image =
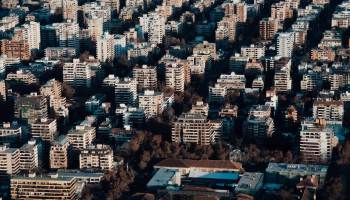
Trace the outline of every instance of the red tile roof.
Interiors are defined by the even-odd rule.
[[[237,162],[235,162],[228,160],[200,160],[180,159],[166,159],[162,161],[155,165],[156,168],[162,167],[183,168],[191,168],[189,167],[198,168],[210,168],[234,170],[241,170],[242,168],[242,164]]]

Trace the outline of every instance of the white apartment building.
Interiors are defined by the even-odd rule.
[[[92,16],[93,17],[89,17],[86,19],[87,23],[88,30],[92,40],[95,41],[101,36],[102,36],[104,32],[103,29],[103,19],[102,17]]]
[[[99,144],[95,145],[90,145],[86,148],[82,149],[79,156],[79,165],[80,169],[89,169],[93,168],[105,170],[112,170],[114,161],[113,160],[113,151],[109,145],[106,145]]]
[[[31,50],[39,50],[40,46],[40,23],[32,21],[29,22],[17,28],[15,28],[14,33],[14,38],[17,40],[23,40],[28,42],[30,51]]]
[[[20,155],[20,170],[29,171],[36,169],[38,169],[40,165],[39,164],[39,157],[40,151],[39,146],[36,142],[35,140],[30,140],[20,148],[19,147]]]
[[[79,29],[79,24],[74,22],[66,22],[64,23],[53,23],[52,26],[53,28],[56,32],[56,39],[59,45],[59,47],[68,47],[73,48],[75,49],[77,54],[79,53],[80,46],[79,41],[80,37],[79,33],[80,27]]]
[[[63,15],[63,19],[65,19],[67,21],[77,22],[78,18],[78,1],[76,0],[63,0],[62,3]]]
[[[69,63],[65,63],[63,67],[63,81],[67,83],[72,86],[79,87],[87,87],[87,88],[91,87],[91,83],[92,73],[91,68],[89,64],[85,62],[80,62],[80,60],[78,59],[73,59],[73,62]]]
[[[96,51],[97,59],[102,62],[109,61],[113,61],[115,56],[115,51],[114,47],[115,43],[114,36],[110,34],[107,32],[105,32],[102,36],[98,37],[97,36],[96,47]]]
[[[17,174],[20,170],[20,153],[19,149],[15,148],[10,148],[6,146],[0,146],[0,161],[1,159],[0,166],[0,172],[6,173],[11,175],[13,174]]]
[[[252,44],[249,46],[241,47],[241,54],[243,57],[247,57],[251,59],[259,59],[265,56],[265,46],[261,45],[259,46]]]
[[[320,73],[318,72],[313,71],[309,71],[305,74],[303,74],[303,77],[300,83],[301,85],[301,90],[303,91],[307,91],[311,92],[313,91],[317,91],[321,88],[322,84],[322,78]]]
[[[69,144],[68,137],[65,135],[61,135],[55,140],[51,143],[50,151],[49,156],[50,154],[50,168],[53,169],[66,169],[68,166],[68,152]]]
[[[290,58],[292,56],[294,45],[294,37],[293,32],[281,32],[283,33],[279,33],[277,39],[277,55],[281,57],[286,57]]]
[[[123,104],[132,105],[136,103],[137,97],[137,82],[135,78],[126,78],[122,79],[116,78],[115,85],[115,101],[116,105]]]
[[[37,176],[34,174],[29,174],[29,176],[13,176],[10,183],[11,189],[11,199],[25,200],[28,199],[34,200],[45,199],[53,199],[70,200],[74,200],[78,199],[78,191],[79,191],[76,177],[59,177],[58,175],[46,176]]]
[[[215,86],[209,86],[209,102],[216,102],[223,103],[227,94],[227,90],[226,86],[222,86],[218,84],[213,85]]]
[[[214,142],[216,137],[217,137],[215,129],[214,123],[208,120],[206,116],[196,113],[183,113],[177,120],[173,125],[172,132],[172,141],[178,143],[193,143],[203,145],[208,145]]]
[[[216,85],[217,84],[222,87],[226,87],[228,91],[229,90],[243,90],[245,89],[246,79],[244,75],[236,74],[235,72],[231,72],[231,74],[221,74],[219,78],[218,77]]]
[[[54,141],[58,133],[57,130],[57,124],[56,119],[40,118],[42,119],[39,119],[35,122],[31,124],[31,134],[33,138],[39,139],[39,138],[43,140],[43,141],[47,141],[51,142]]]
[[[174,64],[166,65],[165,68],[165,82],[166,86],[172,88],[176,91],[183,92],[185,88],[185,72],[184,65],[176,63],[172,63]]]
[[[166,18],[163,16],[158,15],[156,12],[152,12],[148,14],[144,14],[142,17],[138,18],[140,19],[140,26],[142,27],[142,31],[144,34],[148,34],[148,41],[152,44],[160,44],[163,42],[163,38],[165,35],[165,28]]]
[[[290,71],[288,67],[283,67],[280,69],[275,70],[274,83],[274,85],[276,92],[289,92],[292,88],[292,80],[290,76]]]
[[[152,117],[156,117],[162,113],[165,107],[164,97],[163,93],[159,92],[156,92],[152,90],[146,90],[141,94],[139,94],[138,99],[139,108],[143,109],[146,116],[148,118]]]
[[[69,143],[72,147],[76,149],[80,149],[80,150],[85,148],[93,142],[96,136],[96,132],[95,127],[91,127],[79,125],[68,131],[68,135],[67,133]]]
[[[335,145],[337,140],[332,129],[324,126],[326,124],[320,124],[312,122],[306,120],[302,124],[302,129],[300,132],[300,142],[299,147],[302,160],[306,163],[326,163],[330,161],[332,156],[332,150]]]
[[[11,73],[13,72],[7,74],[6,81],[20,81],[24,83],[29,85],[30,84],[34,84],[38,82],[38,80],[30,71],[24,70],[18,70],[14,73]]]
[[[144,89],[148,89],[153,90],[157,88],[157,70],[156,66],[152,66],[142,65],[142,67],[137,67],[133,68],[133,78],[136,79],[137,83],[137,87],[139,91]]]
[[[313,118],[316,119],[318,118],[323,119],[329,122],[333,121],[334,122],[343,120],[344,112],[344,103],[340,100],[320,99],[318,99],[314,101],[313,108]]]

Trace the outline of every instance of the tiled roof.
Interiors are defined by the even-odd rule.
[[[194,168],[198,167],[199,168],[215,168],[228,169],[233,170],[231,169],[241,170],[242,168],[242,164],[237,162],[233,162],[229,160],[200,160],[180,159],[166,159],[156,164],[155,168],[156,167],[168,167],[187,168],[194,167]]]

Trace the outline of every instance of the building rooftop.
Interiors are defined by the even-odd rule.
[[[179,172],[177,170],[171,169],[164,169],[164,168],[158,170],[147,184],[147,187],[164,187],[170,185],[174,185],[177,183],[173,183],[172,180]]]
[[[226,169],[229,171],[239,171],[243,169],[241,163],[235,162],[228,160],[200,160],[180,159],[173,159],[169,158],[171,159],[166,159],[160,162],[155,165],[155,168],[163,168],[161,167],[168,168],[207,168]]]

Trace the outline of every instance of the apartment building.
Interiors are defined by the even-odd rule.
[[[68,135],[67,133],[69,143],[72,147],[76,149],[80,149],[80,150],[85,148],[93,142],[96,136],[96,132],[95,127],[91,127],[79,125],[68,131]]]
[[[323,119],[329,122],[333,121],[334,122],[343,120],[344,112],[344,103],[340,100],[322,99],[318,99],[314,101],[313,108],[313,118],[316,119],[318,118]]]
[[[226,86],[222,86],[218,84],[213,85],[215,86],[209,86],[209,96],[208,98],[209,102],[214,102],[223,103],[225,100],[227,94],[227,90]]]
[[[143,109],[145,114],[147,118],[154,117],[160,116],[165,108],[164,96],[163,93],[159,92],[156,92],[152,90],[145,90],[143,93],[139,94],[138,98],[138,102],[139,108]]]
[[[51,143],[50,151],[49,156],[50,154],[50,168],[53,169],[66,169],[68,166],[68,152],[69,144],[68,137],[65,135],[61,135],[55,140]]]
[[[251,44],[252,45],[248,46],[241,47],[241,55],[244,57],[248,57],[250,59],[259,59],[265,56],[265,46],[261,45],[257,45]]]
[[[78,1],[76,0],[64,0],[62,1],[63,19],[65,19],[67,21],[77,22],[78,18]]]
[[[9,58],[17,58],[21,60],[30,60],[31,56],[31,52],[30,49],[29,44],[27,41],[21,40],[22,41],[8,40],[5,39],[0,41],[1,45],[1,49],[0,53],[5,55]]]
[[[0,161],[1,159],[0,166],[0,172],[2,172],[10,175],[19,173],[20,169],[20,153],[19,149],[15,148],[9,148],[9,147],[5,145],[1,145],[3,146],[0,146]]]
[[[6,81],[14,81],[23,82],[25,84],[29,84],[27,85],[38,83],[38,79],[29,71],[25,70],[18,70],[14,73],[11,72],[7,74]]]
[[[11,199],[25,200],[28,199],[37,200],[41,199],[64,200],[74,200],[78,198],[78,187],[76,178],[72,177],[67,177],[63,178],[56,175],[48,176],[37,176],[34,174],[30,174],[27,176],[24,175],[20,176],[13,176],[10,181],[11,189]]]
[[[114,164],[113,157],[113,151],[110,146],[106,145],[99,144],[95,145],[90,145],[85,148],[81,150],[79,157],[79,165],[80,169],[89,169],[93,168],[105,170],[112,170]]]
[[[72,86],[77,87],[87,87],[87,88],[91,87],[92,72],[91,69],[90,65],[86,62],[82,62],[81,63],[79,59],[73,59],[73,62],[69,63],[65,63],[63,67],[63,82],[65,82]]]
[[[53,142],[56,137],[58,133],[57,130],[57,124],[56,119],[44,118],[39,118],[41,119],[37,119],[34,123],[31,124],[31,133],[32,137],[37,139],[41,139],[44,141]]]
[[[9,143],[17,143],[23,139],[22,127],[18,125],[18,123],[14,121],[15,122],[9,123],[11,122],[6,122],[0,123],[0,143],[4,144]]]
[[[157,88],[157,68],[156,66],[152,66],[142,65],[142,67],[137,67],[133,68],[133,78],[136,79],[137,83],[137,87],[139,91],[146,89],[153,90]]]
[[[263,18],[259,23],[259,35],[262,40],[272,40],[274,39],[276,35],[278,30],[279,30],[279,22],[277,19],[269,18]]]
[[[214,129],[214,124],[208,120],[206,116],[196,113],[183,113],[177,120],[173,125],[172,132],[172,141],[178,143],[193,143],[203,145],[208,145],[214,142],[216,137]]]
[[[302,160],[306,163],[325,163],[330,162],[332,155],[332,151],[333,147],[337,144],[337,140],[332,129],[325,127],[325,120],[316,120],[316,122],[308,120],[305,120],[302,124],[302,128],[300,132],[300,140],[299,147]]]
[[[120,79],[117,77],[116,76],[114,88],[115,88],[115,101],[116,105],[123,104],[129,105],[133,105],[136,103],[137,97],[137,86],[138,84],[136,79],[134,78],[128,78]]]
[[[51,60],[58,60],[62,58],[72,58],[76,56],[76,50],[74,48],[68,47],[47,47],[49,48],[45,48],[45,57],[46,57]]]
[[[275,70],[274,83],[274,85],[276,92],[289,92],[292,88],[292,81],[289,68],[285,66],[285,67],[280,68]]]
[[[181,92],[183,92],[185,88],[185,66],[181,64],[173,63],[174,64],[166,65],[165,70],[165,82],[166,86],[172,88],[176,91]]]
[[[115,47],[114,49],[115,41],[114,36],[110,34],[107,32],[105,32],[102,36],[98,37],[97,36],[96,47],[96,51],[97,59],[102,62],[111,61],[113,61],[115,56]]]
[[[277,39],[277,55],[281,57],[286,57],[290,58],[292,56],[294,45],[294,37],[293,32],[282,32],[278,34]]]
[[[0,100],[5,101],[6,101],[7,97],[7,95],[6,82],[4,80],[0,80]]]
[[[30,95],[17,97],[15,101],[15,113],[14,111],[15,117],[28,120],[29,123],[32,123],[41,118],[47,118],[48,114],[47,101],[45,97],[40,95],[38,95],[35,93],[31,93]]]
[[[20,154],[20,170],[26,171],[28,172],[37,169],[39,169],[41,162],[40,164],[41,154],[41,145],[39,144],[34,140],[30,140],[30,141],[19,148]]]
[[[227,88],[228,91],[236,91],[243,90],[245,89],[246,79],[244,75],[236,74],[235,72],[231,72],[231,74],[221,74],[219,78],[218,77],[216,85],[217,84],[221,87],[223,87]]]
[[[190,109],[190,113],[197,113],[203,115],[207,117],[208,116],[209,108],[209,104],[207,103],[202,102],[204,101],[196,101],[192,106],[191,111]]]

